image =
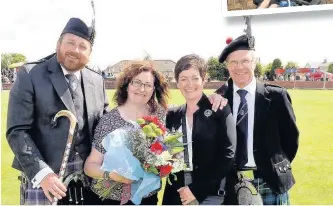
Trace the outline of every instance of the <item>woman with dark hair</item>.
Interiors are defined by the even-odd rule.
[[[164,123],[167,106],[168,89],[167,84],[162,75],[156,71],[150,62],[146,61],[131,61],[123,70],[119,77],[117,79],[117,88],[113,98],[117,106],[101,118],[96,128],[92,145],[92,150],[90,156],[87,158],[84,169],[86,174],[93,178],[91,189],[98,195],[100,191],[94,187],[98,179],[106,179],[124,184],[117,184],[121,186],[114,189],[114,191],[110,197],[102,202],[102,204],[120,204],[123,192],[124,185],[125,184],[130,184],[132,181],[121,176],[114,172],[103,171],[101,168],[106,150],[102,147],[102,142],[106,134],[125,126],[135,126],[130,122],[135,120],[144,116],[153,115],[158,117]],[[141,204],[146,205],[156,205],[158,201],[157,196],[158,189],[143,199]],[[132,204],[131,200],[128,204]]]
[[[232,167],[233,163],[236,146],[236,127],[232,117],[230,106],[226,105],[223,109],[212,113],[212,106],[208,98],[203,92],[204,81],[206,73],[206,65],[204,60],[197,55],[192,54],[183,57],[176,63],[175,70],[175,78],[179,89],[186,100],[186,104],[168,110],[166,118],[166,127],[171,130],[182,132],[183,136],[179,140],[186,144],[184,152],[182,155],[188,167],[185,172],[181,172],[177,173],[177,180],[170,176],[171,184],[166,184],[163,200],[163,205],[211,204],[218,205],[223,204],[224,196],[225,176]]]

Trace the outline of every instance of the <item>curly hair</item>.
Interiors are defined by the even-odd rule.
[[[113,98],[114,102],[119,106],[124,104],[126,102],[128,97],[127,90],[129,84],[135,76],[139,75],[142,72],[151,72],[154,78],[154,91],[151,98],[148,102],[148,106],[149,106],[152,112],[156,112],[158,105],[162,106],[166,111],[167,107],[167,99],[169,98],[168,91],[168,85],[164,77],[154,67],[152,61],[143,60],[145,61],[131,61],[126,65],[124,67],[119,77],[117,78],[116,91]]]

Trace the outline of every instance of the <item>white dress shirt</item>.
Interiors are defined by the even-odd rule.
[[[192,137],[192,127],[191,129],[188,123],[187,116],[186,118],[186,129],[187,141],[188,145],[186,145],[188,148],[189,161],[189,165],[187,165],[191,172],[192,170],[193,172],[193,164],[192,160],[193,158],[193,154]],[[184,157],[184,151],[180,153],[179,154],[183,159]],[[182,133],[182,126],[180,126],[178,130],[178,132]],[[180,141],[182,144],[183,142],[183,137],[181,137],[177,140]]]
[[[256,84],[256,78],[255,80],[254,76],[252,80],[246,87],[242,88],[248,92],[245,97],[247,102],[248,110],[248,139],[247,143],[248,155],[248,162],[244,165],[250,167],[255,167],[256,165],[254,160],[253,149],[253,141],[254,121],[255,102]],[[240,97],[238,93],[236,92],[240,89],[234,82],[233,87],[234,87],[233,98],[233,115],[235,123],[236,125],[237,120],[237,116],[238,110],[240,103]]]
[[[45,167],[36,174],[32,180],[33,189],[34,188],[40,188],[40,184],[43,179],[49,174],[55,172],[49,167]],[[79,80],[81,76],[81,72],[79,71],[76,71],[74,74]],[[62,66],[61,66],[64,76],[70,73]],[[69,80],[65,77],[67,84]]]

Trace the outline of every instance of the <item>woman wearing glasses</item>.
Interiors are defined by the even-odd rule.
[[[96,128],[92,146],[92,150],[90,155],[87,159],[85,165],[85,173],[93,179],[91,188],[96,194],[100,193],[93,187],[97,183],[97,179],[107,178],[114,181],[127,184],[131,183],[131,180],[125,178],[114,172],[107,173],[100,169],[104,158],[105,150],[102,145],[102,141],[105,135],[119,128],[126,126],[134,126],[130,121],[135,121],[139,118],[149,115],[156,115],[163,123],[167,107],[167,97],[168,89],[167,84],[164,79],[153,67],[149,62],[141,61],[133,61],[123,69],[123,71],[117,79],[117,88],[114,96],[114,100],[117,106],[108,113],[103,116],[99,122]],[[101,204],[114,205],[119,205],[123,194],[123,184],[120,184],[121,186],[115,189],[113,194],[107,199],[101,202]],[[146,205],[156,205],[158,200],[157,197],[157,191],[151,193],[149,197],[143,199],[141,204]],[[129,204],[132,204],[130,200]]]

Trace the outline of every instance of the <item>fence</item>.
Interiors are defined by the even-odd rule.
[[[325,82],[321,81],[294,81],[296,82],[290,81],[268,81],[265,83],[277,85],[284,87],[288,89],[333,89],[333,81],[329,81]],[[206,89],[217,89],[225,83],[226,82],[208,82],[204,85]],[[105,83],[106,89],[115,89],[117,83],[113,80],[106,80]],[[10,90],[12,86],[11,82],[8,84],[2,84],[2,90]],[[170,82],[169,84],[169,88],[172,89],[176,89],[177,87],[175,82]]]

